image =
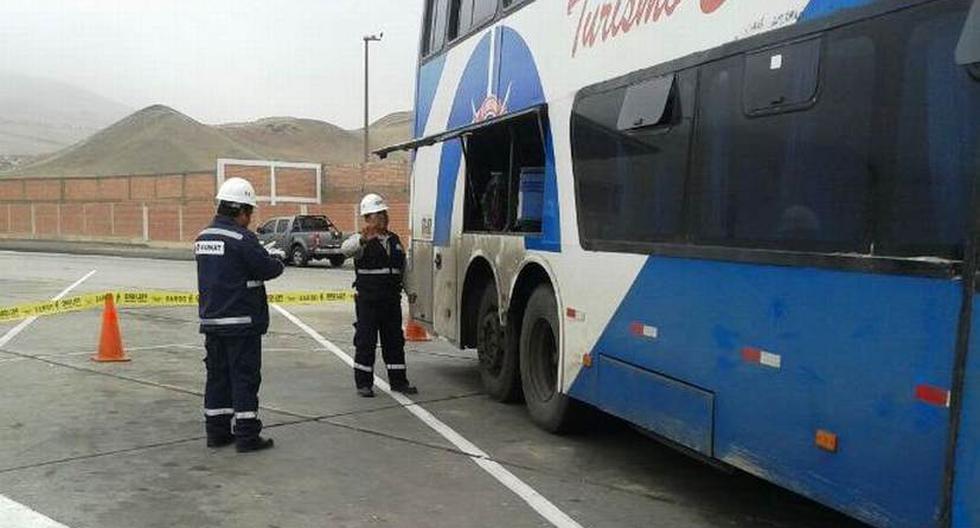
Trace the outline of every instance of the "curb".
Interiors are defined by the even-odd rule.
[[[137,257],[168,260],[194,261],[193,251],[189,248],[180,249],[176,248],[163,248],[132,244],[86,243],[88,242],[21,240],[0,239],[0,250],[34,253],[49,253],[127,257]]]

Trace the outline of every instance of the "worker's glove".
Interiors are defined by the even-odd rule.
[[[273,241],[263,246],[268,253],[270,255],[274,257],[279,258],[284,260],[286,256],[284,251],[275,247],[276,243],[277,242]]]

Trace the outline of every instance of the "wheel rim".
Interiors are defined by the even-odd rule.
[[[504,352],[500,340],[501,328],[499,321],[493,310],[483,316],[478,327],[477,344],[477,349],[481,368],[492,376],[498,376],[503,367],[503,358]]]
[[[528,342],[530,349],[528,370],[529,376],[528,381],[534,398],[539,401],[546,402],[552,399],[557,391],[558,357],[557,342],[550,322],[543,318],[537,320],[531,328]]]
[[[302,262],[302,251],[298,248],[293,251],[292,259],[294,263],[298,263]]]

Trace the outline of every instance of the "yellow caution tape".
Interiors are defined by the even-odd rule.
[[[107,292],[87,294],[64,298],[56,301],[26,303],[9,307],[0,307],[0,322],[13,321],[33,317],[46,316],[99,308],[104,306],[106,296],[112,294],[117,307],[177,307],[198,305],[198,294],[193,292],[159,291],[129,291],[125,292]],[[268,302],[278,304],[317,304],[339,302],[350,302],[354,300],[354,291],[337,290],[339,291],[317,291],[268,293]]]

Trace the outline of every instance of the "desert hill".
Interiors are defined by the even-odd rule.
[[[357,163],[362,157],[362,130],[346,130],[322,121],[285,117],[267,118],[252,122],[212,126],[203,124],[167,106],[155,105],[139,111],[72,146],[5,173],[1,176],[65,177],[134,174],[158,174],[213,170],[216,158],[270,159],[335,163]],[[410,113],[396,113],[371,124],[372,148],[407,140],[410,136]]]

